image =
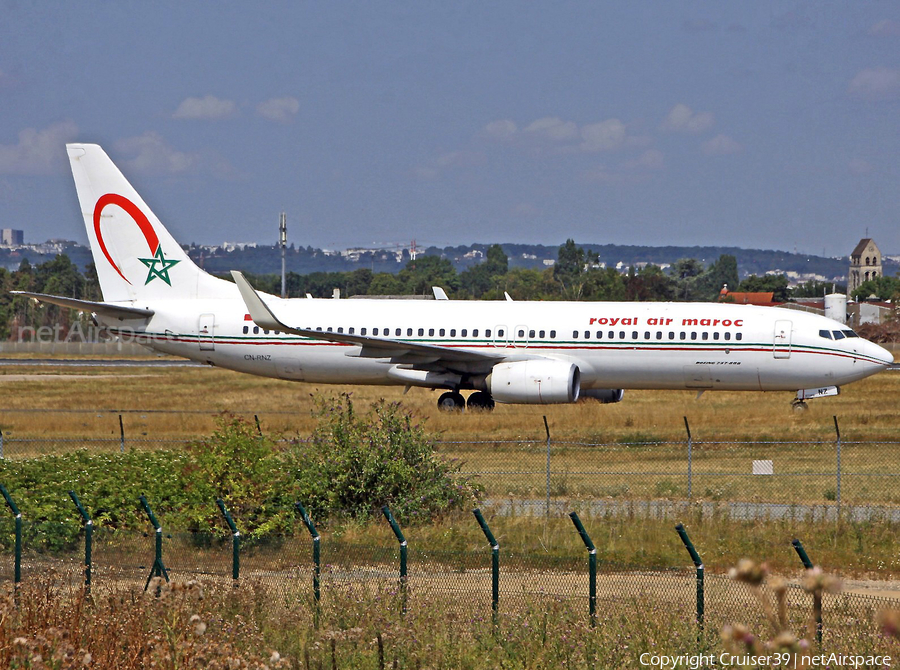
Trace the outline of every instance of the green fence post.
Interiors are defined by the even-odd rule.
[[[597,552],[593,543],[576,512],[571,512],[569,515],[575,526],[589,553],[589,612],[592,627],[596,625],[596,606],[597,596],[596,583],[597,561]]]
[[[688,458],[687,479],[687,499],[689,503],[692,499],[692,464],[693,466],[692,457],[693,443],[692,436],[687,416],[683,417],[688,440],[688,450],[687,454]]]
[[[154,562],[145,584],[144,590],[146,591],[152,578],[163,576],[167,583],[169,579],[167,570],[164,565],[162,558],[162,528],[151,509],[145,496],[141,495],[139,499],[142,506],[156,532],[155,557]]]
[[[400,578],[401,600],[401,612],[405,614],[407,607],[407,553],[408,547],[407,542],[397,522],[394,518],[388,506],[386,505],[382,507],[382,511],[397,539],[400,546]]]
[[[704,626],[705,600],[704,595],[704,566],[701,558],[692,543],[683,524],[679,523],[675,528],[690,556],[696,568],[696,605],[697,619],[699,630],[702,631]]]
[[[232,533],[233,544],[232,561],[232,576],[234,589],[238,587],[238,583],[240,571],[240,533],[235,524],[230,514],[221,498],[217,498],[216,503],[224,517]]]
[[[15,551],[14,578],[15,588],[18,592],[18,587],[21,581],[22,539],[22,515],[18,508],[5,487],[0,483],[0,490],[9,508],[15,516]]]
[[[492,533],[480,509],[476,509],[472,511],[491,547],[492,553],[492,615],[494,623],[496,625],[499,609],[499,544]]]
[[[78,498],[74,490],[70,490],[69,494],[80,514],[84,522],[85,534],[85,547],[84,570],[85,580],[84,582],[86,594],[90,595],[91,589],[92,565],[92,542],[93,522],[86,510]]]
[[[315,624],[318,628],[318,619],[320,600],[320,577],[321,573],[320,554],[320,536],[313,522],[302,504],[299,501],[295,503],[295,507],[301,515],[302,519],[310,534],[313,542],[313,557],[314,567],[313,584],[314,598],[316,605],[316,613]]]
[[[0,459],[4,459],[3,444],[3,434],[1,429],[0,431]]]
[[[813,590],[813,601],[814,613],[816,620],[816,640],[820,645],[822,641],[823,624],[822,613],[822,597],[821,590]],[[807,570],[812,570],[814,565],[807,554],[800,540],[796,538],[792,540],[792,545]]]

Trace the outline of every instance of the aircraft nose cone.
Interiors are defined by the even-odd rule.
[[[870,349],[867,353],[879,362],[882,366],[889,366],[893,364],[894,360],[893,354],[882,346],[867,341],[867,349]]]

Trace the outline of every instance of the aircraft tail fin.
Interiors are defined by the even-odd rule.
[[[100,146],[91,144],[68,144],[67,148],[78,197],[104,300],[108,302],[132,301],[144,299],[236,297],[236,289],[232,283],[211,276],[196,266]]]

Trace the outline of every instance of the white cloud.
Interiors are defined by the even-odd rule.
[[[672,132],[699,133],[707,130],[713,126],[715,122],[714,115],[710,112],[699,112],[695,113],[690,107],[682,103],[678,103],[672,108],[661,126],[663,130]]]
[[[79,130],[73,121],[66,121],[49,126],[43,130],[32,128],[25,129],[19,132],[17,145],[0,145],[0,174],[48,174],[64,168],[66,164],[65,143],[75,139]]]
[[[181,102],[173,114],[171,118],[180,119],[203,120],[214,120],[227,118],[236,114],[236,105],[233,101],[220,99],[210,94],[202,98],[194,97],[187,98]]]
[[[198,160],[196,156],[172,149],[161,136],[152,132],[147,132],[140,136],[120,140],[115,143],[116,150],[124,154],[130,154],[134,156],[126,162],[129,168],[139,172],[150,173],[175,174],[183,173],[195,166]]]
[[[518,131],[518,126],[514,121],[507,119],[490,122],[482,129],[483,135],[493,139],[502,140],[510,138],[516,135]]]
[[[702,144],[701,149],[704,155],[711,156],[731,155],[739,153],[743,151],[743,146],[733,139],[723,134],[720,134]]]
[[[851,173],[858,175],[863,175],[872,173],[874,169],[873,165],[864,159],[858,158],[854,158],[849,162],[848,167]]]
[[[624,144],[627,138],[627,131],[624,123],[617,119],[610,119],[597,123],[585,125],[581,130],[582,143],[580,149],[586,152],[592,152],[612,150],[618,148]]]
[[[300,105],[298,99],[291,97],[283,97],[281,98],[273,98],[262,102],[257,105],[256,110],[259,115],[270,120],[282,123],[288,123],[299,111]]]
[[[882,37],[896,37],[900,36],[900,22],[888,19],[885,19],[873,24],[868,31],[869,36]]]
[[[564,141],[574,139],[578,137],[578,126],[573,122],[568,122],[564,121],[558,117],[544,117],[533,122],[524,129],[524,132],[555,141]]]
[[[867,100],[874,101],[893,99],[900,97],[900,69],[893,69],[881,67],[860,70],[849,83],[848,92],[852,96]]]

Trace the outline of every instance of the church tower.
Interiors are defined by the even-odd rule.
[[[882,255],[874,241],[870,238],[863,238],[852,252],[848,282],[848,296],[852,294],[863,282],[882,276]]]

